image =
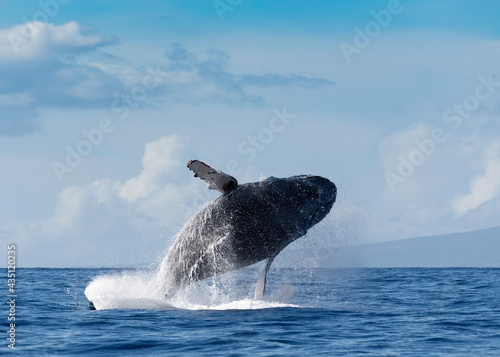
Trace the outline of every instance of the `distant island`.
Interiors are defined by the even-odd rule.
[[[500,267],[500,227],[461,233],[457,233],[438,236],[431,236],[354,246],[341,247],[334,250],[327,261],[322,262],[322,266],[339,267]]]

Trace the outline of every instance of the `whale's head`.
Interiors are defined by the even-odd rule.
[[[323,177],[310,175],[301,175],[285,178],[270,177],[258,184],[269,194],[264,195],[263,200],[267,201],[269,206],[273,206],[278,214],[275,216],[267,218],[269,224],[276,224],[277,221],[281,222],[282,226],[286,226],[291,238],[296,239],[305,234],[308,230],[326,217],[330,211],[336,199],[336,194],[337,190],[335,184],[328,179]],[[256,210],[266,209],[258,206]],[[255,193],[260,195],[259,190]]]
[[[320,176],[304,175],[290,177],[289,179],[295,184],[298,191],[307,195],[307,199],[303,199],[300,205],[302,215],[308,229],[318,223],[326,217],[330,211],[336,199],[337,190],[335,184],[328,179]]]

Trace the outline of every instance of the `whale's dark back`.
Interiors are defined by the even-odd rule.
[[[202,209],[184,228],[171,248],[161,267],[159,277],[166,282],[166,294],[175,289],[188,283],[200,280],[253,264],[276,255],[289,244],[306,233],[309,228],[321,220],[330,210],[335,200],[336,188],[332,182],[324,178],[312,176],[297,176],[289,178],[269,178],[263,181],[239,185],[235,190],[218,198]]]

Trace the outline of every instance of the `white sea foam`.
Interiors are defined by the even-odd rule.
[[[261,300],[249,298],[254,292],[249,291],[246,297],[236,293],[229,283],[234,283],[233,279],[221,284],[202,282],[191,285],[168,300],[162,295],[158,293],[159,289],[157,285],[156,272],[128,271],[117,274],[101,275],[96,277],[90,282],[85,291],[86,298],[92,302],[97,310],[112,309],[122,309],[181,310],[247,310],[292,307],[300,307],[287,303],[293,291],[289,288],[284,288],[268,298]]]

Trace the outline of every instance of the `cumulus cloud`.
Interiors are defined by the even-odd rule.
[[[22,249],[24,259],[21,264],[45,266],[53,266],[50,257],[57,253],[57,264],[69,266],[92,264],[149,264],[162,257],[168,244],[189,217],[210,198],[204,191],[208,191],[199,180],[188,180],[191,175],[181,162],[187,161],[191,154],[185,146],[186,139],[176,135],[169,135],[146,144],[142,160],[143,168],[137,176],[124,181],[119,181],[103,178],[86,185],[65,187],[58,195],[53,213],[47,217],[28,223],[9,223],[1,222],[0,229],[9,233]],[[51,255],[46,250],[51,249]]]
[[[130,179],[123,184],[118,184],[119,190],[119,196],[129,201],[135,201],[139,198],[147,197],[151,192],[157,189],[160,185],[164,184],[167,177],[173,174],[175,170],[181,170],[180,154],[184,149],[183,139],[175,135],[173,135],[148,143],[145,148],[145,152],[142,161],[143,168],[141,173],[136,177]]]
[[[494,200],[500,193],[500,139],[498,136],[488,141],[483,137],[481,138],[482,148],[482,153],[480,159],[475,155],[476,166],[475,171],[477,172],[478,168],[483,169],[484,173],[474,176],[469,183],[469,193],[465,194],[457,194],[451,201],[451,206],[455,213],[455,215],[459,217],[467,213],[470,213],[486,203]],[[490,210],[495,210],[493,205]],[[489,144],[484,145],[485,142]]]
[[[462,215],[497,197],[500,193],[500,159],[488,161],[484,174],[473,177],[470,183],[470,192],[465,195],[458,195],[452,200],[451,204],[454,210],[458,215]]]

